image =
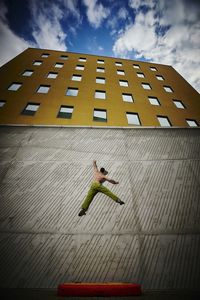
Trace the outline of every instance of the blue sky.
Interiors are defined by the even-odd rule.
[[[196,90],[200,91],[200,0],[17,0],[0,0],[0,65],[2,65],[14,57],[28,47],[33,47],[58,50],[134,59],[172,65]]]

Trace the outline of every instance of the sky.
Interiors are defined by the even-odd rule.
[[[66,51],[124,58],[130,59],[171,65],[200,93],[200,0],[0,0],[0,66],[4,64],[24,50],[28,47]]]

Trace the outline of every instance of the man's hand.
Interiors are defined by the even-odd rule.
[[[98,171],[98,166],[97,168],[96,160],[93,160],[93,166],[95,171]]]

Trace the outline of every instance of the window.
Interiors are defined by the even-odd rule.
[[[106,122],[107,120],[107,114],[106,110],[98,109],[94,109],[93,116],[93,121],[95,121]]]
[[[77,96],[78,94],[78,88],[68,88],[67,91],[66,95],[69,96]]]
[[[99,77],[96,78],[96,83],[103,84],[105,84],[105,78]]]
[[[157,117],[159,122],[162,127],[171,127],[170,121],[169,121],[168,117],[160,116]]]
[[[47,78],[49,78],[53,79],[57,78],[58,74],[59,73],[53,72],[49,72],[47,76]]]
[[[172,88],[168,86],[164,86],[164,90],[167,92],[172,93],[173,91],[173,89]]]
[[[1,100],[0,101],[0,108],[4,106],[6,102],[7,101]]]
[[[140,66],[136,64],[133,64],[133,68],[138,69],[140,69]]]
[[[156,78],[161,81],[165,80],[164,79],[164,77],[160,75],[156,75]]]
[[[69,57],[65,55],[61,55],[60,58],[60,59],[67,60],[68,58]]]
[[[147,90],[151,90],[151,86],[147,83],[142,83],[142,87]]]
[[[120,75],[125,75],[125,72],[122,70],[117,70],[117,74]]]
[[[50,55],[48,53],[44,53],[40,56],[43,58],[46,58]]]
[[[127,112],[126,111],[126,115],[128,123],[128,124],[135,125],[141,125],[140,118],[139,120],[139,115],[137,113]]]
[[[106,99],[106,92],[104,91],[100,91],[96,90],[95,93],[95,98],[102,99]]]
[[[81,57],[80,56],[79,61],[84,62],[86,62],[86,58]]]
[[[22,83],[19,83],[15,82],[11,84],[8,88],[9,91],[17,91],[22,85]]]
[[[150,70],[152,71],[156,71],[158,70],[154,67],[150,67]]]
[[[30,77],[33,73],[33,71],[31,70],[25,70],[22,75],[25,76]]]
[[[99,64],[104,64],[104,60],[102,60],[98,59],[97,62]]]
[[[148,97],[149,101],[152,105],[158,105],[159,107],[160,103],[156,97]]]
[[[84,70],[84,66],[82,65],[77,65],[75,69],[78,70]]]
[[[37,93],[41,93],[45,94],[49,92],[50,86],[46,85],[40,85],[40,86],[37,91]]]
[[[186,120],[187,124],[191,127],[198,127],[198,125],[196,121],[195,120],[187,119]]]
[[[124,102],[133,102],[133,99],[132,94],[127,94],[123,93],[122,96]]]
[[[144,78],[145,77],[143,73],[137,73],[137,77]]]
[[[122,66],[122,63],[120,62],[115,62],[115,65],[118,66]]]
[[[55,66],[55,68],[63,68],[63,65],[65,64],[61,63],[56,63]]]
[[[25,115],[29,115],[32,116],[36,113],[39,108],[40,104],[34,103],[28,103],[26,107],[24,109],[21,114]]]
[[[33,64],[34,65],[38,66],[42,64],[42,61],[34,61]]]
[[[82,76],[80,75],[73,74],[72,78],[70,79],[73,81],[81,81],[82,80]]]
[[[173,100],[173,102],[177,108],[184,109],[185,109],[185,107],[181,101],[177,100]]]
[[[71,119],[74,107],[73,109],[73,106],[61,106],[57,116],[57,118],[62,118]]]
[[[98,72],[105,73],[105,68],[103,68],[97,67],[96,71]]]
[[[128,81],[124,80],[119,80],[119,85],[122,86],[128,87]]]

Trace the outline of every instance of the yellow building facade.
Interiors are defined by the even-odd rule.
[[[130,127],[147,126],[160,127],[198,127],[200,123],[200,94],[171,66],[118,58],[49,50],[29,48],[0,68],[0,125],[18,125],[87,126]]]

